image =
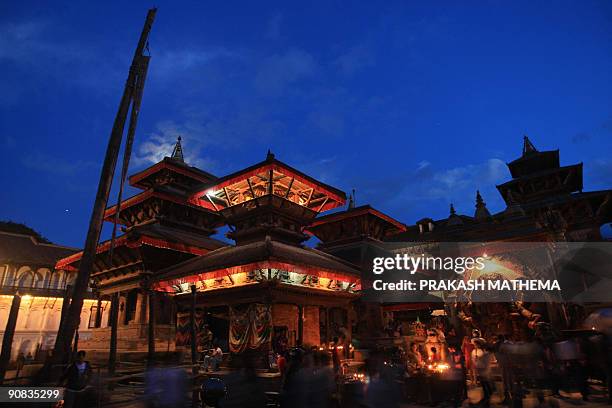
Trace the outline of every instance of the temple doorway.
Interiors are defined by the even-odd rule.
[[[219,345],[224,352],[229,351],[229,332],[230,328],[229,319],[229,308],[226,306],[215,307],[207,308],[205,314],[204,324],[207,325],[212,334],[212,341],[214,345]]]

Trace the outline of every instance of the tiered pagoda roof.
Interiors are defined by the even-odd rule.
[[[525,138],[522,156],[508,164],[509,169],[513,179],[496,187],[507,203],[509,195],[512,195],[514,200],[520,203],[536,201],[548,196],[565,194],[565,195],[582,190],[583,186],[582,163],[568,166],[560,166],[559,150],[539,152],[526,135]]]
[[[275,282],[276,289],[285,285],[295,290],[326,291],[333,290],[346,292],[359,287],[360,272],[354,265],[319,250],[304,247],[300,244],[309,237],[303,232],[319,213],[344,205],[346,200],[345,193],[311,177],[278,160],[269,152],[264,161],[201,186],[192,192],[190,202],[219,212],[232,230],[226,235],[237,242],[235,246],[225,247],[163,270],[156,275],[156,287],[160,290],[180,293],[185,291],[189,283],[196,283],[199,291]]]
[[[494,214],[490,213],[482,196],[477,191],[476,198],[476,208],[473,216],[457,214],[452,205],[449,217],[437,220],[423,220],[407,228],[406,232],[400,233],[388,238],[391,241],[467,241],[518,240],[527,241],[550,240],[552,231],[571,234],[566,238],[576,240],[599,239],[599,226],[612,220],[612,190],[582,192],[583,184],[582,163],[568,166],[560,166],[559,150],[545,151],[538,151],[529,138],[524,136],[522,156],[507,164],[513,179],[496,187],[506,203],[506,209]]]
[[[330,246],[335,246],[363,239],[365,237],[376,240],[383,241],[385,237],[402,232],[406,231],[406,225],[379,211],[373,208],[369,204],[356,207],[348,208],[347,210],[319,217],[308,227],[308,231],[318,238],[321,242],[320,248],[326,248]]]
[[[244,169],[212,181],[199,187],[191,194],[190,201],[203,207],[220,211],[245,204],[253,200],[263,197],[282,197],[286,203],[293,203],[316,214],[338,207],[344,204],[346,200],[346,194],[338,189],[320,182],[288,165],[276,159],[269,151],[266,160]]]

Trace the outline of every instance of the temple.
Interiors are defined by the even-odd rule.
[[[99,245],[93,277],[95,293],[104,301],[115,299],[117,306],[118,351],[184,350],[194,342],[202,345],[209,330],[217,344],[233,354],[254,353],[263,357],[280,338],[290,346],[300,345],[319,346],[340,335],[348,344],[354,338],[365,347],[382,331],[386,315],[428,308],[429,304],[374,304],[360,300],[360,291],[371,284],[372,277],[366,272],[373,255],[389,250],[384,246],[391,242],[503,242],[602,241],[601,226],[612,221],[612,190],[582,192],[582,164],[560,166],[559,151],[538,151],[526,136],[521,156],[507,165],[513,179],[496,187],[506,202],[506,209],[491,214],[480,192],[476,192],[474,215],[459,214],[451,203],[447,219],[423,218],[413,225],[406,225],[368,205],[356,206],[353,194],[348,200],[344,192],[325,184],[276,159],[270,151],[263,161],[221,178],[185,164],[180,138],[171,156],[129,178],[129,183],[144,191],[106,210],[106,221],[120,223],[123,235]],[[80,342],[80,347],[92,350],[106,350],[113,318],[107,307],[99,307],[90,336]],[[62,258],[54,268],[69,271],[77,270],[81,252]],[[228,227],[227,242],[211,237],[222,226]],[[315,249],[303,243],[312,235],[320,241]],[[191,339],[192,319],[197,339]]]
[[[122,226],[123,233],[113,241],[105,241],[98,246],[92,279],[94,287],[100,298],[107,301],[107,306],[98,310],[100,315],[90,337],[81,341],[81,348],[92,350],[107,350],[110,336],[110,302],[114,297],[117,303],[118,351],[142,351],[147,349],[150,317],[154,315],[154,331],[155,341],[161,349],[174,350],[174,325],[175,321],[174,302],[162,293],[152,297],[151,278],[160,270],[223,247],[228,244],[210,237],[223,222],[222,217],[216,212],[189,202],[190,190],[195,186],[215,180],[215,176],[186,164],[183,159],[181,142],[179,138],[171,156],[140,172],[129,177],[129,184],[144,191],[105,211],[105,220]],[[82,252],[78,252],[59,261],[56,268],[77,271]]]
[[[566,166],[560,166],[559,150],[539,152],[525,135],[521,157],[507,164],[513,179],[496,187],[506,203],[506,209],[492,215],[479,191],[475,195],[475,209],[473,215],[458,214],[451,203],[448,218],[435,220],[428,218],[422,219],[405,231],[390,237],[390,241],[522,241],[526,242],[543,241],[602,241],[601,227],[612,220],[612,190],[583,192],[582,163]]]

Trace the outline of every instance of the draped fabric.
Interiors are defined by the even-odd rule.
[[[190,312],[185,313],[178,313],[176,321],[176,334],[175,336],[176,346],[190,346],[191,342]],[[205,317],[203,311],[196,310],[195,317],[196,334],[198,343],[195,344],[201,344],[203,334],[204,318]]]
[[[230,306],[230,325],[229,348],[232,353],[241,353],[249,349],[256,349],[266,343],[271,341],[272,327],[271,309],[269,305],[263,304],[249,304],[251,305]]]

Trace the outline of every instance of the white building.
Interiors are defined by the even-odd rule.
[[[74,271],[55,270],[55,265],[57,260],[75,253],[77,249],[41,242],[40,238],[33,235],[0,231],[0,339],[3,338],[14,294],[18,293],[22,296],[12,347],[11,360],[15,359],[20,351],[26,356],[30,354],[34,358],[53,348],[61,317],[62,305],[67,286],[72,284],[76,276]],[[79,339],[88,339],[91,329],[95,324],[98,302],[91,293],[84,302],[79,329]],[[107,302],[103,302],[101,312],[108,314]],[[102,315],[101,321],[107,321]]]

